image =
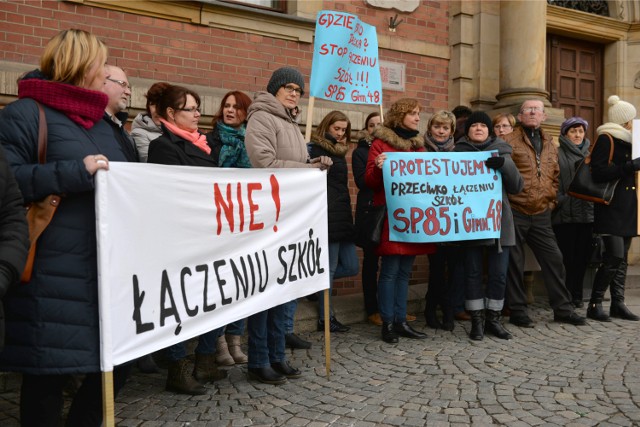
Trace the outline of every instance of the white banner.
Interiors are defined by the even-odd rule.
[[[111,371],[114,366],[196,336],[268,308],[329,287],[326,190],[326,175],[316,169],[227,169],[121,163],[112,162],[108,172],[99,171],[97,176],[96,202],[102,371]]]

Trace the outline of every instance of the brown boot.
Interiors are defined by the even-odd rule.
[[[223,379],[227,376],[227,371],[218,370],[215,363],[215,356],[212,354],[203,354],[195,353],[195,363],[193,373],[193,377],[200,382],[203,383],[211,382]]]
[[[242,352],[241,345],[241,336],[237,335],[231,335],[227,334],[225,336],[228,347],[229,352],[236,364],[245,364],[249,361],[247,355]]]
[[[215,361],[218,365],[223,366],[231,366],[235,364],[234,358],[230,355],[227,343],[224,334],[217,339],[216,346]]]
[[[182,359],[174,362],[170,362],[168,370],[168,374],[166,384],[166,390],[175,392],[180,394],[199,395],[207,394],[207,389],[192,376],[188,360],[186,359]]]

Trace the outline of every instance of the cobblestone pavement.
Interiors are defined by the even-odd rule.
[[[280,386],[263,385],[246,379],[246,367],[231,367],[227,378],[210,386],[211,394],[202,396],[183,396],[164,391],[165,373],[146,375],[135,372],[116,401],[116,421],[119,426],[276,426],[285,425],[314,427],[327,426],[441,426],[458,425],[559,426],[640,426],[640,323],[618,320],[608,323],[590,321],[588,326],[579,327],[551,322],[552,312],[545,306],[535,305],[531,313],[537,325],[533,330],[508,326],[515,338],[509,342],[489,337],[478,343],[467,338],[470,322],[457,322],[454,332],[426,330],[429,339],[418,341],[402,339],[396,346],[380,341],[378,327],[363,323],[354,324],[350,332],[332,336],[332,374],[328,380],[325,375],[322,334],[317,332],[301,334],[314,342],[312,350],[289,353],[292,364],[303,369],[303,377]],[[0,424],[6,427],[17,426],[18,390],[14,387],[0,395]],[[627,299],[633,309],[640,311],[640,290],[633,290],[638,296]],[[413,325],[422,331],[424,324],[420,319]]]

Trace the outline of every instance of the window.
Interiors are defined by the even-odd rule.
[[[219,0],[227,3],[234,3],[243,5],[254,6],[258,8],[263,9],[271,10],[281,12],[287,12],[286,1],[280,0]],[[207,3],[211,3],[215,2],[215,0],[201,0]]]

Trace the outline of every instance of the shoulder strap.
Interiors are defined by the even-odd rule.
[[[613,139],[611,135],[607,133],[604,134],[608,136],[608,137],[610,141],[610,150],[608,162],[607,164],[611,164],[613,156],[614,150],[614,143]],[[597,141],[597,137],[596,140],[589,148],[587,157],[585,159],[585,164],[589,164],[591,160],[591,155]]]
[[[610,134],[606,134],[608,137],[610,141],[610,151],[609,155],[608,164],[611,164],[614,151],[614,142],[612,137]]]
[[[35,101],[38,107],[39,111],[39,120],[38,143],[38,163],[42,164],[46,163],[47,145],[47,135],[48,131],[47,127],[46,116],[44,110],[42,106],[39,102]]]

